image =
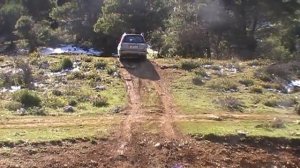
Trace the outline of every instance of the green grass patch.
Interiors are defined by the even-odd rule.
[[[175,73],[171,83],[171,92],[179,113],[195,115],[193,114],[213,113],[219,113],[230,112],[230,109],[224,109],[218,101],[219,99],[223,99],[227,97],[231,97],[238,100],[243,103],[243,113],[252,114],[260,114],[265,115],[280,114],[284,115],[289,114],[295,114],[294,110],[296,102],[300,103],[300,98],[296,93],[288,94],[271,91],[262,88],[261,85],[263,83],[260,79],[254,78],[254,74],[259,67],[247,67],[241,72],[235,73],[225,72],[229,74],[224,77],[219,77],[218,75],[214,75],[214,69],[206,69],[206,73],[210,75],[211,79],[206,81],[201,85],[195,85],[194,82],[195,73],[182,70],[177,70],[181,73]],[[274,98],[277,99],[279,97],[284,100],[294,100],[294,103],[288,106],[289,101],[285,101],[278,106],[266,106],[265,102]],[[243,66],[247,64],[247,62],[241,63]],[[247,87],[244,85],[252,85],[251,87]],[[244,79],[248,79],[245,82]]]
[[[117,117],[112,118],[102,117],[104,118],[98,116],[97,118],[85,117],[42,117],[38,118],[34,117],[16,118],[13,118],[5,120],[0,120],[0,142],[2,141],[16,142],[21,140],[27,142],[36,142],[56,140],[62,140],[71,138],[94,137],[105,137],[109,135],[111,130],[114,125],[119,124],[121,118]]]
[[[296,138],[300,138],[300,137],[295,136],[295,133],[299,133],[300,132],[300,128],[298,124],[294,123],[286,123],[284,128],[259,127],[259,125],[269,124],[267,123],[269,122],[253,121],[224,121],[220,122],[212,121],[182,121],[176,123],[179,128],[184,134],[195,135],[204,135],[213,134],[219,136],[232,135],[236,135],[240,132],[246,132],[248,136],[260,136],[277,137]]]

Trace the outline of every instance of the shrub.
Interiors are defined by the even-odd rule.
[[[0,62],[4,62],[4,57],[0,57]]]
[[[58,96],[62,96],[64,94],[59,90],[53,90],[52,93],[53,95]]]
[[[229,97],[231,96],[227,97],[226,97],[222,99],[220,99],[216,102],[218,103],[223,107],[231,111],[238,111],[242,112],[245,106],[244,107],[244,103],[233,97]]]
[[[240,83],[246,86],[246,87],[253,86],[254,85],[254,81],[250,79],[242,79],[244,80],[240,80],[239,83]]]
[[[222,68],[220,66],[216,65],[215,65],[210,68],[213,70],[220,71]]]
[[[42,116],[46,116],[47,115],[47,111],[46,113],[45,108],[37,107],[33,107],[28,109],[27,108],[27,113],[30,115]]]
[[[213,65],[214,64],[213,60],[209,59],[201,59],[201,64],[204,65]]]
[[[185,61],[181,63],[181,68],[184,70],[190,71],[199,67],[200,66],[199,63],[192,61]]]
[[[300,115],[300,104],[298,104],[295,108],[295,112],[299,115]]]
[[[78,79],[81,80],[85,78],[85,75],[81,72],[75,71],[77,72],[73,72],[69,75],[68,75],[67,79],[70,80]]]
[[[197,76],[196,78],[195,76],[192,80],[193,84],[195,85],[199,85],[199,86],[204,84],[205,83],[202,76]]]
[[[40,58],[40,54],[37,52],[33,52],[29,54],[29,57],[32,58]]]
[[[99,61],[95,63],[94,66],[96,69],[102,69],[102,70],[106,68],[107,67],[107,63],[103,61]]]
[[[209,86],[211,89],[215,89],[219,91],[236,91],[238,90],[238,86],[235,82],[231,81],[228,79],[223,79],[215,81]]]
[[[34,107],[36,106],[40,106],[41,102],[41,100],[37,95],[30,91],[25,89],[26,90],[21,90],[14,93],[13,96],[13,100],[19,102],[26,108]]]
[[[63,58],[61,62],[61,69],[72,69],[73,67],[73,62],[68,58]]]
[[[282,61],[283,60],[287,60],[292,58],[291,54],[287,48],[283,45],[281,37],[276,35],[273,35],[266,38],[260,43],[259,44],[257,49],[258,51],[263,53],[263,57],[270,59],[278,60]]]
[[[93,58],[92,57],[85,56],[81,58],[83,59],[82,60],[85,62],[89,63],[93,61]]]
[[[275,98],[268,100],[263,104],[269,107],[291,107],[297,104],[297,100],[292,98]]]
[[[10,102],[6,104],[5,103],[5,108],[9,110],[10,111],[16,111],[20,109],[21,107],[22,109],[22,104],[19,102],[11,101],[13,102]]]
[[[115,67],[107,67],[106,70],[109,75],[113,75],[116,71],[117,73],[117,68]]]
[[[262,61],[261,60],[254,60],[248,63],[249,66],[260,66],[264,64],[260,62]]]
[[[97,107],[101,107],[106,106],[108,105],[107,98],[103,97],[99,95],[91,98],[92,100],[91,101],[93,106]]]
[[[24,87],[29,88],[31,88],[32,82],[33,81],[32,74],[32,69],[30,65],[26,62],[22,61],[24,60],[18,59],[15,62],[16,69],[17,68],[21,69],[23,73],[22,78],[22,80]]]
[[[0,87],[9,87],[13,85],[12,82],[11,78],[11,74],[5,73],[0,73]]]
[[[252,93],[259,93],[259,94],[263,93],[263,89],[260,87],[252,87],[250,91]]]
[[[76,100],[72,99],[70,101],[69,99],[68,105],[76,107],[78,103],[77,102]]]
[[[270,124],[271,127],[274,128],[278,128],[276,129],[281,128],[285,128],[285,125],[283,120],[278,118],[274,118],[274,119]]]
[[[63,99],[56,97],[47,97],[44,101],[44,105],[47,107],[55,109],[61,108],[65,106],[65,103]]]
[[[50,66],[50,71],[53,72],[60,72],[62,70],[62,66],[59,64],[57,63]]]
[[[278,105],[277,106],[277,101],[273,99],[272,100],[268,100],[264,102],[264,105],[270,107],[277,107]]]
[[[204,77],[208,77],[208,75],[205,71],[205,70],[201,68],[201,69],[196,70],[195,73],[197,76]]]
[[[257,71],[256,71],[254,75],[254,77],[255,77],[265,82],[271,82],[273,79],[273,77],[269,74],[265,72],[263,72],[265,71],[261,69]]]
[[[265,73],[266,73],[271,76],[272,74],[272,76],[276,76],[283,79],[289,80],[292,75],[292,72],[289,71],[290,67],[291,68],[289,64],[277,64],[279,65],[275,65],[269,66],[269,67],[265,69]]]
[[[97,71],[92,71],[90,72],[86,75],[87,80],[88,79],[91,80],[92,79],[97,81],[101,81],[102,80],[100,76]]]

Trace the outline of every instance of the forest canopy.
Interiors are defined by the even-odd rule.
[[[25,48],[32,52],[39,46],[51,46],[64,43],[74,43],[84,46],[102,49],[107,53],[115,52],[119,38],[124,32],[137,33],[144,33],[149,44],[163,56],[201,57],[210,56],[221,59],[233,56],[238,56],[242,58],[267,58],[279,60],[285,60],[299,57],[300,39],[300,0],[295,0],[4,0],[0,2],[0,31],[1,53]]]

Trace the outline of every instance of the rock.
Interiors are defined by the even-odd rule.
[[[64,107],[64,112],[67,113],[71,113],[75,112],[75,110],[73,106],[68,106]]]
[[[210,115],[208,118],[212,120],[219,121],[223,121],[223,118],[219,116],[214,115]]]
[[[107,89],[106,86],[96,86],[95,89],[97,91],[103,91]]]
[[[272,122],[271,125],[273,128],[285,128],[284,121],[283,120],[276,117],[275,117]]]
[[[122,111],[122,107],[118,106],[116,107],[111,110],[113,114],[114,113],[120,113]]]
[[[243,131],[239,130],[238,132],[237,130],[237,134],[241,137],[246,137],[248,133],[248,132]]]
[[[117,72],[114,72],[112,76],[116,78],[119,78],[120,76],[121,75]]]
[[[153,146],[156,148],[161,148],[162,147],[161,143],[157,143]]]
[[[49,61],[46,61],[42,62],[39,66],[40,69],[48,69],[50,66],[48,62]]]
[[[21,108],[17,110],[17,113],[21,115],[25,115],[26,114],[26,110],[23,108]]]

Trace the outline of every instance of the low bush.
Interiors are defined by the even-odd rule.
[[[196,76],[198,77],[194,77],[192,80],[192,81],[194,85],[198,85],[199,86],[204,84],[205,83],[203,77],[201,76]]]
[[[77,106],[78,102],[76,100],[72,99],[70,101],[69,99],[68,105],[75,107]]]
[[[82,60],[85,62],[89,63],[93,61],[93,58],[92,57],[85,56],[81,58],[83,59]]]
[[[107,67],[106,70],[108,75],[112,75],[116,72],[118,71],[116,67]]]
[[[97,86],[98,82],[98,81],[94,79],[91,79],[88,81],[88,85],[93,88]]]
[[[0,57],[0,62],[4,62],[4,57]]]
[[[20,109],[21,107],[22,109],[22,103],[13,101],[11,102],[9,102],[5,104],[5,108],[10,111],[16,111]]]
[[[260,87],[252,87],[250,90],[251,93],[257,93],[262,94],[263,93],[263,89]]]
[[[49,67],[51,68],[49,68],[51,72],[58,72],[62,71],[62,66],[60,64],[56,63],[53,64]]]
[[[28,109],[27,110],[27,114],[31,115],[40,116],[46,116],[47,114],[47,113],[45,109],[46,108],[37,107],[33,107]]]
[[[95,63],[94,66],[96,69],[101,69],[102,70],[106,68],[107,67],[107,63],[103,61],[99,61]]]
[[[286,127],[284,121],[283,120],[278,118],[274,118],[274,119],[270,124],[271,127],[274,128],[278,129],[281,128],[285,128]]]
[[[270,107],[292,107],[297,104],[298,104],[297,100],[293,98],[273,98],[264,102],[264,105]]]
[[[262,61],[264,60],[259,60],[255,59],[257,60],[253,60],[246,65],[251,66],[261,66],[265,64],[266,63]]]
[[[231,111],[238,111],[243,112],[245,106],[244,103],[237,99],[233,97],[228,96],[230,97],[221,98],[216,101],[219,104],[223,107]]]
[[[254,81],[250,79],[242,79],[244,80],[240,80],[239,83],[240,83],[246,86],[246,87],[253,86],[254,85]]]
[[[295,112],[299,115],[300,115],[300,104],[298,104],[295,108]]]
[[[22,74],[22,85],[27,88],[31,88],[32,86],[33,77],[32,76],[32,69],[30,65],[28,63],[21,59],[17,59],[16,61],[15,59],[15,67],[21,69],[23,73]]]
[[[65,106],[65,102],[62,98],[56,97],[48,97],[46,98],[45,98],[44,102],[44,106],[54,109],[56,109],[61,108]]]
[[[77,71],[75,72],[73,72],[67,76],[67,79],[70,80],[78,79],[79,80],[85,79],[85,77],[84,73]]]
[[[277,107],[278,105],[277,106],[277,101],[274,99],[270,99],[272,100],[268,100],[264,102],[264,105],[270,107]]]
[[[254,77],[255,77],[261,80],[262,81],[267,82],[271,82],[273,79],[272,75],[269,74],[263,71],[265,70],[261,69],[257,71],[256,71],[254,75]]]
[[[73,67],[73,62],[68,58],[63,58],[60,63],[61,65],[61,69],[72,69]]]
[[[33,52],[29,54],[29,57],[32,58],[40,58],[40,54],[37,52]]]
[[[95,96],[91,98],[92,105],[96,107],[103,107],[108,105],[108,102],[107,98],[99,95],[97,96]]]
[[[181,69],[185,70],[190,71],[199,67],[200,66],[199,63],[198,63],[194,61],[185,61],[181,63]]]
[[[36,94],[31,91],[24,89],[26,90],[21,90],[14,93],[13,96],[13,100],[19,102],[26,108],[35,107],[35,106],[39,107],[41,104],[41,100]]]
[[[220,71],[222,68],[220,66],[216,65],[215,65],[210,68],[213,70]]]
[[[53,95],[58,96],[62,96],[63,95],[62,91],[58,90],[53,90],[52,93]]]
[[[213,65],[214,64],[213,60],[209,59],[201,59],[201,61],[200,59],[201,65]]]
[[[212,89],[214,89],[218,91],[238,91],[238,85],[234,82],[228,79],[222,79],[215,81],[211,84],[210,84],[209,88],[210,87]]]
[[[208,75],[205,70],[201,68],[201,69],[196,70],[195,73],[197,76],[204,77],[208,77]]]

